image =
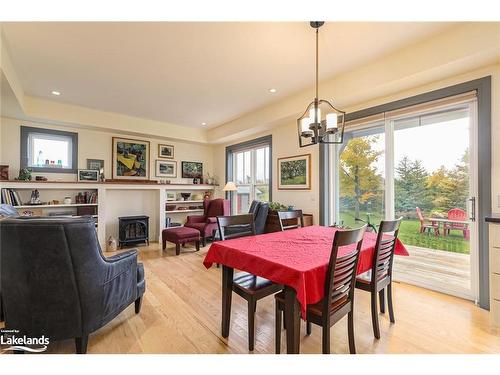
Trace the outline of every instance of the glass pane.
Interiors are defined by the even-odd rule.
[[[66,137],[46,137],[33,135],[31,141],[32,148],[31,155],[30,166],[37,167],[49,167],[70,168],[72,167],[71,154],[71,141]]]
[[[255,183],[258,184],[265,184],[269,182],[269,146],[264,148],[260,148],[255,151],[256,166],[256,170]]]
[[[256,185],[254,188],[255,195],[254,193],[254,195],[256,200],[268,202],[269,200],[269,185]]]
[[[467,110],[457,110],[444,113],[402,119],[394,122],[394,159],[395,209],[396,217],[403,216],[399,237],[405,244],[418,249],[424,248],[469,254],[469,228],[466,204],[469,196],[469,116]]]
[[[236,196],[236,212],[237,214],[248,213],[248,212],[250,205],[251,199],[250,195],[251,187],[248,185],[240,185],[237,187]]]
[[[345,146],[340,154],[339,187],[339,204],[340,224],[351,227],[358,227],[368,223],[378,225],[385,213],[384,194],[385,160],[385,143],[384,128],[378,127],[365,131],[351,132],[346,135]]]
[[[235,170],[236,182],[238,184],[246,184],[251,183],[251,151],[244,151],[246,152],[235,153],[236,159],[236,172]]]

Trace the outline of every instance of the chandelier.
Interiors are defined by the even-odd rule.
[[[320,143],[331,144],[341,144],[343,140],[345,112],[337,109],[328,101],[323,99],[319,99],[318,74],[318,52],[319,48],[318,43],[318,36],[319,28],[325,23],[321,21],[311,21],[310,26],[316,30],[316,88],[314,100],[309,104],[304,113],[297,121],[300,148]]]

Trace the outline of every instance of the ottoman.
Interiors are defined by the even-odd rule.
[[[200,245],[200,233],[197,229],[185,227],[173,227],[175,228],[164,229],[162,232],[162,249],[165,250],[167,241],[176,244],[176,255],[180,255],[180,245],[189,242],[195,242],[196,246],[196,250],[199,251]]]

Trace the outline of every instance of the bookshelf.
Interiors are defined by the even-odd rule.
[[[93,208],[96,212],[92,215],[100,221],[96,231],[102,248],[106,248],[106,240],[110,235],[117,236],[111,231],[114,221],[119,222],[115,207],[107,202],[111,196],[116,197],[117,192],[124,191],[136,195],[140,199],[142,192],[156,196],[157,205],[154,212],[143,212],[148,215],[156,225],[155,230],[158,236],[158,241],[161,242],[161,233],[165,226],[167,215],[174,215],[176,221],[183,221],[188,214],[201,213],[202,209],[175,210],[167,211],[166,204],[173,204],[179,206],[188,204],[202,206],[203,199],[182,200],[177,196],[181,192],[189,192],[193,194],[202,196],[207,192],[213,197],[217,185],[193,184],[164,184],[142,183],[104,182],[74,182],[52,181],[0,181],[0,189],[14,189],[19,195],[22,205],[16,206],[17,210],[39,210],[42,216],[47,216],[58,211],[66,211],[76,215],[78,210]],[[75,203],[75,196],[79,192],[96,193],[97,203]],[[29,200],[31,193],[35,188],[39,191],[41,201],[46,204],[40,205],[25,205]],[[62,204],[65,196],[70,196],[72,200],[71,204]],[[171,196],[175,193],[175,198],[167,201],[167,192]],[[47,204],[58,199],[59,204]]]

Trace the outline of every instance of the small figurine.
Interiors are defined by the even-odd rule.
[[[36,189],[31,192],[30,203],[30,204],[35,205],[41,204],[39,196],[39,191]]]

